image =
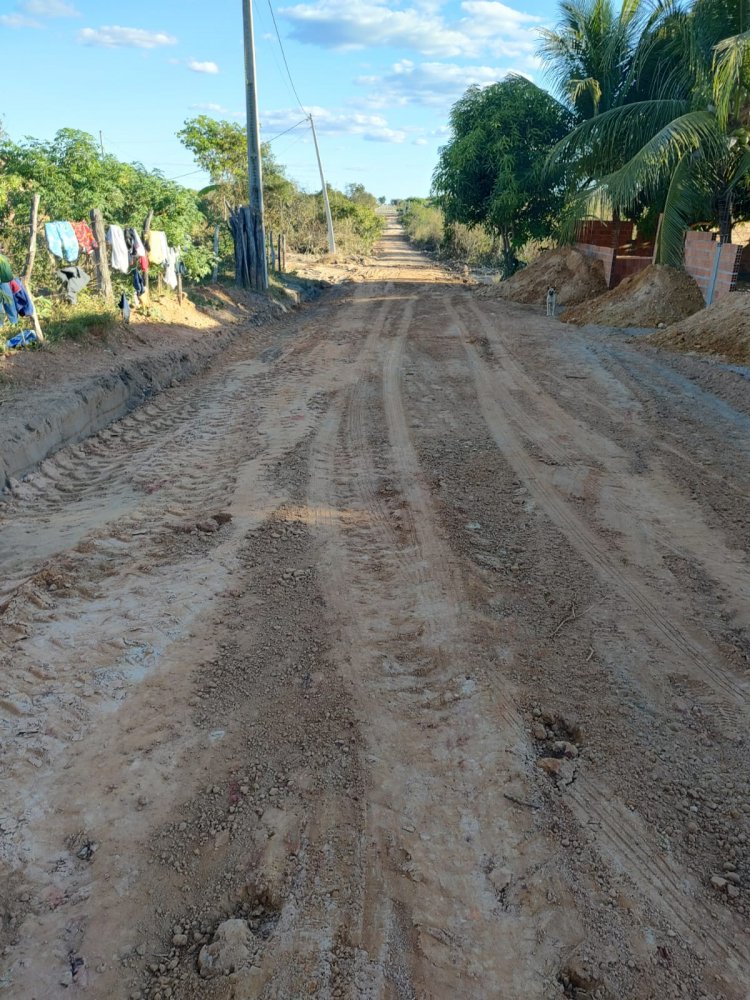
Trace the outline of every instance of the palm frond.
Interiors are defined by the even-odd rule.
[[[671,123],[690,112],[689,101],[663,99],[637,102],[609,110],[579,125],[552,149],[547,159],[547,169],[573,162],[594,152],[598,161],[604,164],[620,163],[625,156],[632,156],[633,151],[640,149],[654,136]]]
[[[591,77],[584,79],[571,79],[568,84],[568,91],[572,104],[577,105],[581,97],[585,96],[589,98],[596,114],[602,97],[602,91],[600,83],[595,79]]]
[[[708,112],[693,111],[672,120],[643,145],[634,156],[618,170],[603,178],[599,185],[606,189],[614,206],[621,211],[627,211],[639,201],[655,197],[670,178],[678,163],[690,154],[699,150],[708,159],[714,158],[723,148],[723,137],[716,127],[715,117]]]
[[[728,186],[728,191],[732,192],[737,188],[742,181],[750,179],[750,148],[744,150],[733,170],[733,175],[730,180]]]
[[[662,221],[657,238],[656,249],[656,262],[680,268],[683,266],[683,252],[685,231],[694,219],[703,215],[707,200],[706,193],[701,184],[699,175],[694,168],[693,157],[688,153],[679,160],[674,169],[664,203]]]
[[[713,48],[713,96],[720,125],[725,128],[729,119],[732,107],[740,88],[746,88],[750,74],[750,30],[725,38]]]

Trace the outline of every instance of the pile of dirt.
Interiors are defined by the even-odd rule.
[[[664,265],[650,265],[642,271],[626,278],[615,288],[582,306],[568,310],[562,318],[566,322],[581,325],[591,323],[619,327],[656,327],[660,324],[668,325],[680,321],[702,309],[704,305],[702,293],[693,278],[684,272]]]
[[[544,308],[548,287],[555,286],[557,293],[557,302],[561,305],[574,305],[595,297],[607,290],[601,262],[589,257],[572,247],[561,247],[544,253],[534,262],[505,281],[483,287],[478,291],[478,295],[506,298],[518,303],[534,304]]]
[[[743,364],[750,364],[750,295],[746,292],[732,292],[689,318],[671,325],[648,338],[649,342],[664,347],[679,350],[721,355],[730,361]]]

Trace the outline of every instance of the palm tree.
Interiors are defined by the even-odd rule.
[[[643,66],[650,66],[647,95],[603,111],[578,125],[554,150],[550,160],[580,162],[595,166],[593,183],[584,186],[572,208],[575,218],[608,212],[633,212],[653,202],[663,209],[663,220],[657,240],[657,260],[677,266],[681,265],[684,230],[689,223],[710,218],[719,224],[721,242],[730,242],[736,198],[745,194],[750,173],[750,139],[748,105],[750,94],[750,0],[697,0],[688,11],[670,3],[656,9],[646,25],[639,41],[635,70],[637,76]]]
[[[560,97],[580,119],[587,120],[627,102],[637,83],[635,74],[636,54],[644,17],[644,0],[625,0],[620,9],[616,10],[612,0],[564,0],[560,5],[561,18],[555,29],[541,29],[540,55]]]

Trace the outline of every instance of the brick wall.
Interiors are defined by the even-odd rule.
[[[590,220],[581,224],[578,235],[582,244],[616,249],[625,244],[632,243],[634,227],[634,223],[623,221],[617,226],[611,222],[604,222],[596,220]]]
[[[604,277],[607,287],[611,287],[610,284],[615,256],[615,251],[613,248],[599,245],[584,243],[576,243],[576,249],[588,256],[601,261],[603,266]]]
[[[715,241],[712,233],[690,231],[686,233],[684,256],[685,269],[694,279],[700,288],[705,300],[708,301],[709,291],[718,253],[719,257],[712,302],[735,289],[744,247],[734,244],[725,244],[721,246]]]
[[[653,259],[652,255],[644,256],[623,256],[617,255],[614,260],[609,286],[611,288],[616,287],[623,279],[641,271],[653,263]]]

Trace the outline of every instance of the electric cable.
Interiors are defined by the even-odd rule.
[[[282,67],[281,63],[278,57],[276,44],[273,44],[273,36],[272,27],[268,18],[268,13],[258,0],[252,0],[255,13],[259,21],[262,21],[265,31],[263,38],[269,43],[267,49],[273,61],[279,77],[293,101],[296,100],[296,96],[291,86],[288,75]]]
[[[278,139],[292,131],[302,125],[307,123],[308,120],[306,116],[304,119],[291,126],[283,131],[264,141],[269,143],[273,142]]]
[[[291,86],[300,108],[306,116],[307,112],[300,98],[294,83],[290,70],[287,58],[281,38],[271,0],[267,0],[277,38],[286,70]]]

